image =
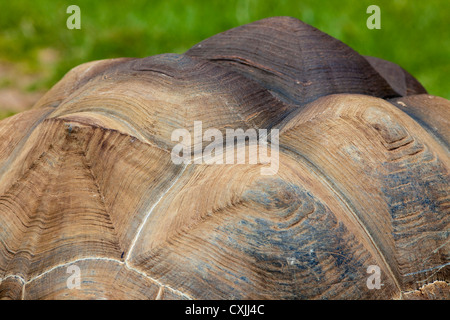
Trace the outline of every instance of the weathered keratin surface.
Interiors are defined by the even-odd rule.
[[[167,54],[138,59],[128,58],[90,62],[74,68],[30,110],[0,121],[0,298],[11,299],[394,299],[403,298],[449,299],[449,185],[450,101],[430,95],[409,73],[391,62],[363,56],[337,40],[294,18],[280,17],[266,19],[221,33],[196,45],[183,55]],[[275,176],[260,175],[261,165],[241,164],[232,165],[174,164],[170,158],[172,130],[192,127],[194,121],[202,121],[204,128],[280,129],[279,170]],[[382,289],[369,290],[366,284],[370,264],[380,266]],[[67,268],[73,264],[81,269],[81,288],[69,290]]]

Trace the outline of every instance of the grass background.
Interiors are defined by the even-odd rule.
[[[392,61],[400,65],[416,77],[430,93],[450,99],[450,88],[448,78],[450,71],[450,45],[449,28],[450,0],[385,0],[381,1],[369,0],[252,0],[200,1],[184,0],[146,1],[142,0],[126,1],[85,0],[81,1],[43,0],[39,1],[17,0],[0,0],[0,63],[4,66],[12,66],[9,72],[0,71],[0,88],[16,87],[24,94],[35,92],[44,92],[53,85],[71,68],[87,61],[119,57],[143,57],[167,52],[182,53],[201,40],[231,28],[270,16],[291,16],[301,19],[349,45],[361,54],[375,56]],[[381,7],[381,30],[369,30],[366,26],[367,15],[366,10],[371,3]],[[78,5],[81,10],[81,30],[69,30],[66,26],[67,15],[66,8],[72,4]],[[14,111],[3,105],[0,118],[12,115]],[[19,79],[26,78],[30,80],[23,84]]]

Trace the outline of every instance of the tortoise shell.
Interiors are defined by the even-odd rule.
[[[194,46],[184,54],[165,54],[142,58],[124,58],[89,62],[73,69],[30,109],[0,122],[0,299],[428,299],[449,298],[449,183],[450,101],[429,94],[415,78],[395,63],[361,55],[338,40],[292,17],[273,17],[223,32]],[[173,130],[184,128],[192,132],[196,121],[201,121],[203,130],[254,129],[279,130],[278,149],[270,151],[276,156],[278,170],[271,175],[261,175],[262,163],[209,164],[193,162],[175,164],[170,154],[178,142],[172,139]],[[235,147],[248,155],[263,147],[242,143]],[[71,284],[73,266],[79,271],[79,284],[74,288]],[[268,146],[274,145],[274,136],[269,137]],[[206,141],[194,146],[204,148]]]

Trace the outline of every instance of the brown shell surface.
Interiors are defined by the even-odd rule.
[[[142,58],[126,58],[90,62],[74,68],[30,110],[0,121],[0,299],[450,299],[449,287],[450,135],[450,101],[429,94],[407,71],[388,61],[359,55],[345,44],[294,18],[276,16],[218,34],[194,46],[184,54],[166,54]],[[223,132],[227,129],[279,129],[279,150],[271,149],[278,159],[278,171],[272,175],[261,175],[262,164],[176,164],[171,160],[172,132],[183,127],[193,132],[194,121],[202,121],[203,130],[214,128]],[[382,287],[370,289],[368,267],[378,266]],[[68,288],[71,266],[80,268],[80,288]],[[237,145],[238,151],[250,153],[250,145]]]

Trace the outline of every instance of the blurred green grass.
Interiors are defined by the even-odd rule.
[[[19,65],[26,72],[42,74],[26,90],[46,90],[56,83],[68,70],[87,61],[119,57],[143,57],[167,52],[182,53],[201,40],[231,28],[270,16],[290,16],[298,18],[343,41],[361,54],[375,56],[395,62],[410,72],[425,86],[429,93],[450,99],[450,88],[447,76],[450,72],[450,43],[448,17],[450,10],[450,1],[426,1],[386,0],[380,1],[326,0],[252,0],[200,1],[184,0],[146,1],[142,0],[126,1],[112,1],[90,0],[76,1],[46,0],[41,1],[9,0],[0,0],[0,61]],[[381,30],[370,30],[365,26],[368,15],[365,10],[371,3],[381,7]],[[69,30],[66,26],[67,15],[66,8],[72,4],[78,5],[81,10],[81,30]],[[42,63],[42,52],[50,48],[54,54],[49,63]]]

